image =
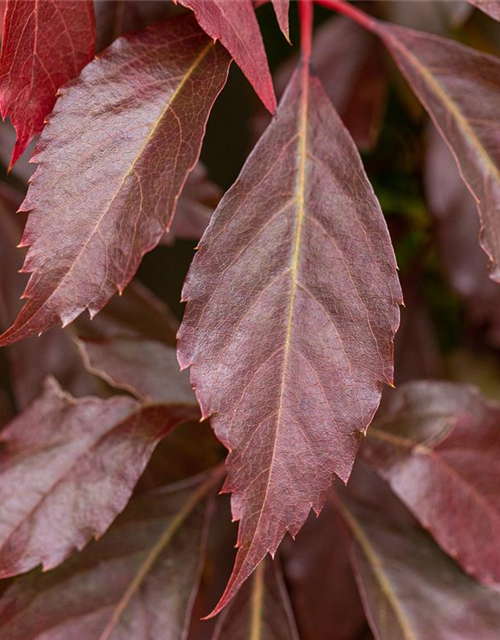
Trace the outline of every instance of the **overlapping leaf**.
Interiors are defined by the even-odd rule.
[[[345,514],[354,538],[353,558],[364,602],[373,632],[378,640],[493,640],[500,635],[500,593],[478,584],[461,571],[457,565],[440,549],[426,533],[416,527],[393,523],[389,517],[381,517],[380,512],[349,504]]]
[[[116,336],[112,338],[97,340],[82,339],[78,342],[90,371],[102,377],[114,387],[127,390],[141,399],[161,403],[192,404],[194,412],[197,404],[189,382],[189,377],[186,372],[180,372],[175,349],[153,340],[135,337]]]
[[[55,640],[74,638],[81,640],[186,640],[193,598],[196,593],[205,544],[207,516],[209,512],[210,494],[215,488],[213,476],[206,479],[145,494],[134,499],[101,541],[92,544],[83,552],[50,573],[34,572],[17,579],[3,595],[0,604],[0,634],[3,640]]]
[[[289,14],[290,4],[289,0],[272,0],[273,7],[281,30],[287,39],[289,39]]]
[[[298,635],[291,607],[285,585],[279,569],[270,559],[266,559],[259,566],[252,577],[242,589],[236,598],[220,617],[212,640],[298,640]]]
[[[487,258],[478,244],[479,224],[476,205],[460,177],[458,170],[448,149],[433,127],[429,133],[425,167],[425,183],[428,206],[436,221],[436,233],[439,249],[439,255],[452,287],[464,300],[470,317],[475,322],[489,327],[489,339],[496,344],[500,344],[500,287],[488,277]]]
[[[276,108],[276,101],[270,72],[259,26],[256,18],[252,0],[175,0],[193,11],[199,24],[208,35],[215,40],[219,40],[229,52],[243,72],[268,110],[273,114]],[[277,0],[280,4],[284,0]]]
[[[33,136],[41,132],[46,117],[54,106],[58,89],[68,81],[78,76],[79,72],[93,58],[95,45],[95,20],[92,0],[7,0],[0,60],[0,107],[3,118],[9,116],[16,129],[18,138],[12,156],[11,165],[15,164]]]
[[[212,104],[225,83],[230,59],[223,47],[214,44],[200,29],[191,15],[184,15],[117,41],[101,57],[88,65],[77,82],[65,90],[41,138],[35,160],[40,163],[21,209],[31,212],[23,238],[24,245],[30,245],[24,269],[32,274],[25,295],[27,301],[14,325],[4,334],[1,343],[6,344],[46,330],[60,321],[67,325],[87,308],[93,316],[105,305],[116,290],[123,290],[134,274],[144,253],[155,246],[171,223],[179,194],[189,173],[197,161],[206,123]]]
[[[191,366],[191,378],[205,417],[213,414],[213,424],[219,438],[229,449],[227,490],[232,492],[233,517],[240,522],[237,560],[231,580],[218,608],[226,604],[268,551],[273,554],[286,531],[296,534],[312,507],[319,512],[334,475],[348,479],[362,432],[366,429],[379,402],[382,382],[392,380],[392,339],[398,323],[400,294],[394,258],[383,218],[355,148],[319,81],[302,66],[291,80],[276,117],[250,157],[236,183],[223,198],[201,242],[182,293],[188,304],[179,335],[179,357],[182,367]]]
[[[480,9],[491,17],[495,19],[500,21],[500,2],[497,0],[468,0],[470,3]]]
[[[400,69],[429,114],[454,155],[462,176],[478,205],[481,219],[481,243],[490,259],[490,275],[493,280],[500,281],[500,131],[498,125],[498,114],[500,110],[500,59],[441,37],[377,21],[373,28],[384,40]]]
[[[49,382],[43,395],[1,432],[0,473],[0,576],[4,577],[27,571],[41,562],[46,569],[56,566],[76,549],[81,549],[92,537],[101,535],[125,506],[158,441],[172,428],[181,422],[196,418],[197,412],[191,405],[142,405],[131,398],[123,396],[105,400],[92,397],[76,400],[61,391],[54,381]]]
[[[466,571],[485,583],[500,583],[500,554],[496,538],[500,525],[500,503],[496,482],[500,474],[500,406],[484,398],[472,388],[457,384],[434,382],[409,383],[393,394],[391,401],[371,429],[362,449],[363,459],[380,473],[390,484],[393,490],[436,539],[440,546],[457,560]]]

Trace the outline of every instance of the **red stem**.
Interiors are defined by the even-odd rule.
[[[343,0],[316,0],[317,4],[336,11],[350,18],[364,28],[373,32],[377,32],[377,21],[369,15]]]
[[[312,46],[313,14],[313,0],[299,0],[300,33],[301,35],[301,48],[302,60],[305,68],[307,68],[309,64],[311,56]]]

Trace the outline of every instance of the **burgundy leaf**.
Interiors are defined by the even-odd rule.
[[[79,74],[81,69],[93,58],[95,45],[95,20],[92,0],[7,0],[0,60],[0,107],[3,118],[10,116],[18,137],[12,156],[11,165],[15,164],[33,136],[42,131],[46,117],[53,109],[59,88]]]
[[[229,52],[252,85],[267,109],[274,115],[276,107],[276,100],[270,72],[259,26],[256,18],[252,0],[175,0],[193,11],[199,24],[208,35],[215,40],[219,40]]]
[[[384,40],[400,69],[429,114],[454,155],[462,176],[478,205],[481,219],[481,243],[491,262],[491,279],[500,282],[500,239],[498,211],[500,206],[500,132],[497,115],[500,111],[500,60],[495,57],[475,50],[441,37],[377,21],[373,27]]]
[[[376,143],[385,104],[387,88],[387,77],[383,55],[383,48],[375,36],[345,17],[336,17],[322,25],[314,34],[312,54],[312,65],[314,72],[322,82],[326,91],[360,149],[364,151],[370,150]],[[293,72],[296,62],[295,58],[284,63],[275,76],[275,83],[278,95],[282,94]],[[264,118],[257,122],[257,128],[261,128]]]
[[[56,566],[76,549],[81,549],[91,538],[100,536],[126,504],[158,441],[178,423],[197,417],[192,407],[181,405],[142,405],[127,396],[117,397],[106,401],[92,397],[76,400],[61,391],[54,381],[50,381],[43,395],[1,432],[0,473],[0,578],[27,571],[41,562],[46,570]]]
[[[480,9],[491,17],[495,19],[500,21],[500,2],[497,0],[468,0],[470,3]]]
[[[188,303],[179,335],[179,359],[182,367],[191,366],[191,379],[205,418],[213,414],[213,424],[219,438],[229,450],[227,491],[232,491],[233,518],[240,521],[237,558],[232,578],[216,610],[225,605],[268,552],[273,554],[287,530],[295,536],[312,508],[318,513],[335,474],[347,481],[361,439],[378,405],[383,381],[392,382],[392,342],[399,318],[400,289],[386,225],[355,148],[319,81],[302,66],[291,80],[276,117],[249,158],[238,180],[223,198],[207,229],[188,275],[183,294]]]
[[[197,589],[204,552],[211,493],[217,476],[209,476],[208,480],[180,484],[145,494],[134,499],[101,540],[93,544],[60,567],[48,573],[34,572],[16,579],[3,595],[0,604],[0,633],[3,640],[66,640],[185,640],[194,596]]]
[[[344,524],[337,510],[327,501],[318,519],[312,513],[295,541],[290,541],[283,548],[285,573],[296,618],[301,640],[352,640],[360,637],[367,624],[349,560],[349,552],[350,540]]]
[[[500,475],[500,405],[487,400],[472,388],[461,385],[434,381],[409,383],[391,394],[390,401],[372,427],[362,449],[363,459],[381,474],[395,492],[448,554],[452,555],[468,573],[488,584],[500,582],[500,552],[496,539],[500,524],[500,499],[497,488],[497,479]]]
[[[421,530],[411,525],[403,526],[380,514],[380,510],[365,509],[357,505],[349,505],[344,512],[354,538],[353,558],[362,596],[370,623],[377,640],[482,640],[495,640],[500,635],[500,595],[498,591],[488,589],[474,582]]]
[[[165,245],[172,245],[176,239],[183,240],[199,240],[208,225],[210,218],[220,199],[222,194],[218,186],[207,179],[205,167],[199,162],[189,176],[179,199],[175,217],[169,232],[164,235],[161,242]]]
[[[242,589],[236,598],[220,617],[212,640],[298,640],[298,635],[291,607],[285,585],[278,567],[268,558],[258,566],[253,576]]]
[[[31,211],[23,238],[23,245],[30,245],[23,270],[32,274],[24,296],[28,299],[15,323],[3,336],[1,344],[7,344],[36,333],[41,333],[60,322],[66,325],[87,308],[93,316],[106,304],[116,290],[123,291],[135,272],[144,254],[155,246],[171,223],[178,197],[188,174],[197,161],[206,123],[212,104],[225,83],[230,60],[223,48],[212,43],[188,14],[115,42],[100,58],[89,64],[75,83],[64,91],[42,136],[34,159],[40,163],[22,207],[22,211]]]
[[[430,211],[435,216],[439,255],[453,289],[463,298],[470,316],[475,322],[488,324],[490,340],[500,346],[500,287],[488,277],[487,258],[478,244],[479,224],[475,202],[463,182],[450,152],[433,126],[429,135],[425,166],[425,186]]]
[[[60,328],[55,328],[39,338],[33,337],[9,346],[6,353],[8,362],[12,388],[18,410],[24,408],[40,394],[46,376],[50,374],[57,378],[68,390],[77,395],[83,395],[95,392],[95,385],[83,366],[75,345],[68,334]],[[22,253],[15,248],[20,239],[20,230],[14,216],[13,203],[4,204],[4,199],[0,194],[0,328],[5,329],[15,318],[21,306],[19,299],[25,284],[25,278],[16,273],[22,267]]]
[[[156,341],[133,337],[116,336],[102,340],[79,340],[79,345],[88,369],[102,378],[112,386],[127,390],[141,399],[155,402],[192,404],[194,409],[198,405],[190,385],[188,373],[179,370],[175,349]]]

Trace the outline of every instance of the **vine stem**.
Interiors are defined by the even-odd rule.
[[[336,11],[352,19],[362,27],[373,32],[378,32],[377,22],[374,18],[357,8],[343,0],[316,0],[317,4]]]
[[[312,46],[313,14],[313,0],[299,0],[300,33],[301,39],[301,51],[303,68],[307,70],[309,66],[311,56]]]

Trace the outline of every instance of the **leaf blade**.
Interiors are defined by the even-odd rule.
[[[212,423],[220,440],[230,451],[228,459],[229,477],[224,489],[232,492],[233,517],[240,522],[237,561],[228,586],[214,614],[226,604],[268,551],[273,554],[286,531],[296,534],[312,507],[319,512],[334,473],[347,480],[362,431],[368,426],[379,400],[381,381],[392,381],[392,338],[398,324],[400,293],[395,263],[383,218],[355,148],[317,79],[311,77],[304,66],[295,73],[273,122],[249,158],[237,182],[223,198],[203,238],[186,281],[183,296],[188,303],[179,334],[178,356],[182,367],[191,366],[191,380],[205,418],[213,414]],[[367,289],[360,276],[363,267],[356,259],[375,237],[378,249],[369,244],[369,260],[374,276]],[[349,338],[349,327],[364,327],[363,342]],[[296,496],[286,499],[290,475],[297,480]],[[305,478],[296,467],[299,458],[303,467],[312,469]],[[335,140],[337,145],[324,145],[324,139]],[[340,212],[350,210],[349,223]],[[371,324],[371,314],[378,320],[375,329]],[[372,364],[356,366],[365,359]]]

